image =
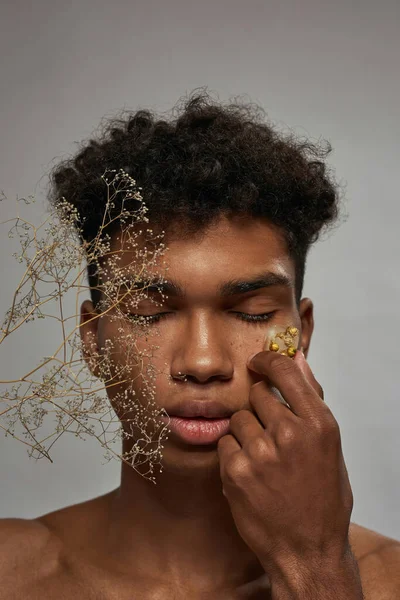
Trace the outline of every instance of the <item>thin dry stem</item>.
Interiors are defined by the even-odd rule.
[[[81,220],[76,208],[63,198],[54,212],[38,227],[18,214],[14,220],[3,221],[2,225],[14,224],[8,232],[10,238],[18,236],[23,251],[14,254],[17,261],[25,264],[25,269],[15,291],[1,328],[0,344],[3,349],[12,333],[36,319],[55,319],[59,325],[62,338],[55,351],[16,379],[2,379],[0,428],[8,435],[28,446],[29,456],[44,457],[53,462],[49,452],[63,433],[72,433],[83,440],[88,435],[95,437],[106,452],[105,459],[118,458],[155,484],[154,470],[157,465],[162,473],[162,442],[168,438],[169,428],[159,417],[168,414],[155,403],[155,378],[160,375],[151,360],[158,346],[146,347],[146,353],[136,343],[145,335],[148,325],[142,317],[132,318],[121,306],[128,298],[134,308],[146,295],[146,287],[139,289],[127,285],[127,271],[119,266],[122,251],[111,249],[110,227],[119,225],[130,251],[136,252],[137,264],[134,281],[145,279],[150,270],[154,282],[154,269],[166,249],[161,236],[153,236],[152,229],[147,229],[148,239],[157,242],[155,251],[149,254],[139,244],[138,224],[150,222],[146,215],[147,209],[133,179],[122,170],[106,171],[102,176],[108,194],[101,227],[95,239],[89,243],[83,241]],[[117,323],[118,337],[106,339],[104,346],[88,356],[80,335],[79,310],[79,295],[90,289],[84,281],[87,263],[95,264],[102,284],[102,300],[87,324],[94,319],[106,318]],[[71,291],[76,294],[74,315],[67,315],[65,296]],[[115,443],[123,444],[124,451],[113,450]],[[35,199],[31,196],[21,200],[29,205]],[[164,276],[156,274],[161,283]],[[153,324],[152,335],[157,334]]]

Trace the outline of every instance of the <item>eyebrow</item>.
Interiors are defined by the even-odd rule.
[[[217,290],[221,297],[226,297],[243,294],[264,288],[268,288],[274,286],[283,286],[289,288],[293,288],[293,281],[286,275],[267,271],[254,276],[249,279],[231,279],[219,285]],[[126,278],[130,289],[144,289],[149,293],[160,293],[167,296],[173,296],[181,298],[186,298],[186,291],[181,285],[172,280],[147,279],[137,280],[133,276]]]

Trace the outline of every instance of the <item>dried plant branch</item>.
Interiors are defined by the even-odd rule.
[[[162,472],[161,459],[164,439],[168,439],[169,428],[159,417],[169,415],[154,402],[157,371],[151,361],[154,352],[159,346],[146,347],[146,352],[139,348],[137,342],[146,335],[147,323],[143,317],[132,318],[120,306],[128,300],[134,308],[146,295],[146,285],[138,290],[133,282],[145,279],[150,270],[154,279],[154,270],[166,249],[161,236],[155,236],[150,228],[147,239],[155,248],[152,256],[144,252],[139,240],[138,225],[149,221],[146,215],[147,210],[135,181],[123,169],[107,171],[101,176],[107,191],[107,201],[100,229],[95,239],[87,244],[81,234],[83,224],[75,207],[62,197],[56,210],[38,227],[20,215],[1,224],[13,227],[7,232],[10,238],[19,237],[22,252],[13,254],[18,263],[25,263],[25,270],[16,288],[0,329],[0,347],[4,349],[10,334],[37,319],[54,319],[59,325],[62,339],[55,351],[16,379],[0,380],[3,388],[0,399],[0,428],[8,435],[28,446],[29,456],[44,457],[53,462],[49,452],[64,433],[71,433],[82,439],[89,435],[95,437],[105,450],[107,459],[119,458],[155,484],[154,470],[157,465]],[[102,301],[87,322],[101,318],[116,322],[119,339],[107,338],[102,348],[88,356],[80,335],[79,310],[79,295],[91,289],[84,282],[87,264],[94,264],[101,282]],[[119,225],[124,242],[136,257],[134,274],[120,266],[121,250],[112,249],[110,231]],[[72,290],[75,294],[75,314],[67,315],[65,296]],[[16,201],[28,204],[34,201],[33,195]],[[116,443],[123,444],[119,453],[111,447]],[[115,358],[120,356],[123,347],[124,362]],[[164,276],[157,274],[161,282]]]

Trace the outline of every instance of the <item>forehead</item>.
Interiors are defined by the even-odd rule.
[[[161,240],[167,248],[164,254],[145,273],[149,275],[161,275],[190,287],[193,292],[215,288],[223,281],[243,277],[249,277],[264,270],[287,276],[294,281],[294,264],[289,254],[283,232],[277,227],[264,220],[249,218],[228,218],[224,216],[205,230],[194,235],[187,235],[183,229],[180,233],[178,226]],[[137,274],[143,266],[143,249],[155,249],[157,243],[149,244],[143,235],[134,236],[136,246],[132,247],[124,241],[123,237],[116,235],[112,241],[112,250],[118,252],[119,258],[118,265],[128,273]],[[167,274],[164,267],[168,267]]]

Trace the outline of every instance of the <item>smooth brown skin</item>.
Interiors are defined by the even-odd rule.
[[[156,487],[121,461],[121,482],[118,488],[100,497],[44,515],[36,519],[4,519],[0,521],[0,600],[60,598],[140,600],[170,598],[260,600],[270,598],[268,575],[238,533],[222,490],[216,446],[188,447],[171,438],[164,443],[163,470]],[[233,311],[255,314],[276,311],[269,324],[294,325],[301,329],[301,345],[307,358],[314,326],[312,301],[304,297],[297,311],[294,288],[270,287],[222,302],[216,291],[217,285],[229,279],[245,279],[266,270],[284,273],[294,281],[294,267],[279,231],[268,223],[257,220],[228,220],[222,217],[202,238],[186,240],[178,237],[167,241],[168,278],[179,282],[187,291],[187,300],[170,299],[162,309],[147,301],[139,309],[143,315],[171,310],[174,314],[156,324],[163,337],[140,341],[141,348],[156,342],[160,347],[152,361],[165,374],[157,380],[156,403],[166,408],[189,397],[220,398],[235,411],[248,408],[250,386],[258,380],[245,366],[248,356],[262,350],[268,323],[256,324],[241,321]],[[393,600],[400,589],[400,542],[353,523],[350,527],[350,542],[359,566],[366,600]],[[118,340],[116,324],[107,316],[91,320],[92,303],[87,300],[82,304],[81,331],[88,359],[95,346],[101,347],[107,337]],[[186,373],[189,381],[168,385],[165,376],[166,362],[169,374]],[[132,254],[125,252],[121,264],[132,264]]]

